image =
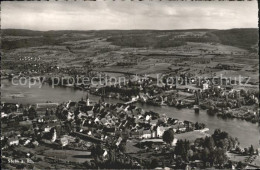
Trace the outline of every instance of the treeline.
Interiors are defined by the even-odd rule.
[[[33,47],[47,45],[53,45],[58,44],[58,41],[52,38],[38,37],[40,38],[33,38],[23,39],[8,41],[3,39],[2,42],[2,49],[7,50],[16,49],[16,48]]]
[[[22,29],[2,29],[1,32],[2,36],[50,36],[55,37],[61,36],[65,34],[68,35],[77,34],[88,34],[96,32],[94,31],[85,31],[69,30],[65,30],[47,31],[38,31]]]
[[[47,32],[39,31],[26,30],[14,29],[5,29],[7,30],[2,30],[1,34],[3,38],[2,39],[2,49],[5,50],[9,50],[18,48],[33,47],[48,45],[59,45],[64,42],[68,41],[85,40],[92,37],[85,38],[87,37],[81,36],[75,36],[75,33],[89,33],[85,31],[86,32],[80,31],[45,31]],[[4,38],[6,36],[21,36],[24,38],[12,40],[8,40]]]
[[[247,49],[251,49],[252,46],[257,44],[258,40],[258,29],[254,28],[250,29],[237,29],[225,30],[221,30],[213,31],[212,34],[215,34],[218,38],[221,43],[225,45],[228,45],[242,48]]]
[[[4,36],[41,36],[45,33],[44,32],[40,31],[27,30],[23,29],[2,29],[1,31],[1,35]]]
[[[184,45],[186,44],[186,42],[179,40],[175,40],[170,37],[172,36],[162,37],[157,37],[154,35],[148,35],[150,36],[144,35],[130,35],[132,36],[120,35],[122,36],[111,37],[106,40],[113,43],[112,44],[120,46],[140,48],[145,47],[157,48],[161,48],[174,47]]]
[[[98,89],[98,93],[102,94],[102,92],[103,92],[107,93],[105,94],[113,92],[114,93],[118,93],[125,96],[137,96],[139,94],[140,90],[138,88],[134,88],[134,87],[130,89],[124,89],[116,87],[111,86],[111,87],[109,86],[105,86],[107,87],[100,88]]]
[[[25,38],[17,40],[8,40],[2,39],[2,49],[7,50],[15,49],[18,48],[33,47],[37,47],[47,45],[59,45],[64,42],[69,41],[75,41],[88,39],[85,37],[75,37],[67,35],[66,37],[62,37],[52,36],[49,34],[45,34],[44,36],[40,37],[29,38]]]
[[[258,29],[251,28],[253,29],[241,29],[219,30],[205,30],[206,35],[202,37],[192,37],[174,38],[174,33],[166,36],[158,36],[159,34],[164,33],[184,32],[189,30],[187,30],[125,30],[114,30],[92,31],[76,31],[72,30],[58,31],[38,31],[15,29],[5,29],[1,31],[2,37],[9,36],[39,36],[34,38],[17,40],[13,41],[8,41],[3,38],[2,41],[2,49],[6,50],[11,49],[23,47],[29,47],[45,45],[53,45],[58,44],[67,40],[71,41],[73,39],[77,40],[86,39],[86,37],[80,35],[85,34],[90,34],[96,37],[102,37],[104,38],[110,36],[107,40],[108,41],[115,45],[129,47],[144,47],[159,48],[174,47],[184,45],[188,42],[218,42],[223,44],[242,48],[252,50],[252,46],[256,45],[258,41]],[[197,30],[190,30],[195,32],[199,30]]]
[[[178,38],[176,40],[187,42],[192,42],[207,43],[218,43],[219,41],[218,37],[215,35],[209,32],[207,32],[206,35],[202,36],[190,36]]]

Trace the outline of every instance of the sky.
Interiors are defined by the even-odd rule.
[[[1,2],[1,28],[4,29],[8,28],[38,30],[44,31],[51,30],[94,30],[115,29],[119,30],[142,29],[172,30],[177,29],[197,29],[201,28],[212,29],[249,28],[258,28],[258,8],[257,1],[227,2],[203,2],[159,1],[111,1],[103,1],[93,2],[80,0],[82,1],[9,1]]]

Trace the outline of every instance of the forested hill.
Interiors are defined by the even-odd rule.
[[[250,29],[239,29],[221,30],[213,31],[212,33],[216,35],[221,43],[225,45],[229,45],[246,49],[250,49],[253,46],[257,44],[258,44],[259,37],[258,33],[258,29],[254,28]]]
[[[87,31],[62,30],[52,31],[37,31],[18,29],[1,29],[2,45],[2,50],[8,50],[25,47],[30,47],[46,45],[59,45],[67,41],[72,41],[83,40],[91,38],[104,38],[108,41],[115,45],[129,47],[142,47],[163,48],[184,45],[188,42],[203,42],[208,43],[213,42],[242,48],[251,50],[254,45],[255,48],[258,43],[258,28],[250,28],[246,29],[236,29],[224,30],[202,29],[178,30],[101,30],[97,31],[93,30]],[[204,36],[197,36],[202,33]],[[183,37],[184,34],[187,37]]]

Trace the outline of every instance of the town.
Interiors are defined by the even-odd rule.
[[[176,119],[165,116],[152,111],[146,111],[131,104],[120,103],[114,104],[109,104],[104,101],[105,99],[101,97],[98,103],[92,103],[87,95],[86,98],[76,102],[71,101],[62,103],[41,103],[27,106],[9,103],[1,103],[2,135],[1,139],[2,145],[2,161],[11,162],[5,168],[63,168],[67,167],[74,168],[155,168],[159,167],[180,168],[196,167],[199,168],[209,167],[226,168],[243,168],[247,166],[258,167],[260,165],[254,165],[254,161],[259,153],[259,149],[255,149],[252,145],[247,148],[240,148],[238,139],[231,136],[227,133],[218,129],[211,135],[207,134],[207,127],[202,123]],[[231,156],[226,155],[234,155],[249,156],[247,160],[239,161],[233,161]],[[27,164],[21,163],[30,160],[31,163]],[[19,163],[12,163],[12,160],[18,160]]]
[[[206,3],[202,5],[205,9],[187,2],[179,2],[173,5],[171,1],[145,2],[127,2],[88,2],[39,2],[37,7],[32,0],[25,5],[17,1],[12,7],[7,1],[1,4],[1,137],[2,164],[3,169],[187,169],[260,169],[260,152],[259,67],[259,55],[258,42],[259,33],[257,16],[258,8],[251,5],[241,7],[237,2],[209,6]],[[250,1],[238,3],[255,3]],[[54,7],[47,5],[53,3]],[[255,23],[251,21],[255,17]]]

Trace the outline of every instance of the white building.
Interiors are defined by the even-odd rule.
[[[209,88],[209,84],[208,83],[204,83],[203,86],[203,90],[205,90]]]
[[[19,143],[19,139],[17,138],[10,138],[8,141],[8,145],[10,146],[14,145],[18,145]]]

